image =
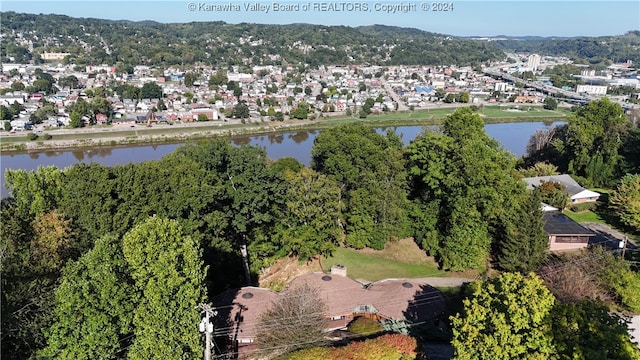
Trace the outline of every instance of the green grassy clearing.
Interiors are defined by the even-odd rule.
[[[486,107],[479,110],[478,112],[488,118],[528,118],[532,117],[555,118],[561,118],[566,116],[565,112],[544,109],[540,107],[532,107],[523,105],[519,105],[519,111],[509,111],[509,107]]]
[[[337,264],[343,265],[347,267],[349,277],[355,279],[362,279],[370,281],[375,281],[388,278],[405,278],[446,276],[445,272],[438,270],[435,266],[428,264],[419,264],[403,262],[386,258],[375,254],[364,254],[352,249],[342,248],[338,248],[334,253],[332,257],[327,258],[322,262],[326,272],[329,271],[332,265]]]
[[[583,222],[588,222],[606,224],[608,223],[598,214],[590,210],[578,212],[574,212],[568,209],[563,212],[568,216],[568,217],[575,221],[580,223]]]

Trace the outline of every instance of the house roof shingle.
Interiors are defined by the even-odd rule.
[[[548,211],[543,213],[544,227],[545,232],[551,235],[571,235],[594,236],[595,234],[571,219],[566,215],[558,211]]]
[[[445,311],[445,302],[441,293],[433,287],[408,279],[391,279],[383,280],[366,285],[344,276],[317,272],[299,276],[288,283],[287,288],[291,288],[305,284],[318,289],[321,298],[327,306],[326,317],[332,319],[349,318],[353,313],[372,311],[385,318],[404,320],[415,323],[433,320]],[[269,308],[279,295],[271,290],[255,287],[245,287],[238,289],[231,289],[213,298],[212,302],[219,312],[215,319],[216,336],[229,336],[239,341],[253,341],[260,315]],[[339,327],[347,325],[343,321]]]

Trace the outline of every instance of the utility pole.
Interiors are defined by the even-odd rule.
[[[626,235],[623,241],[622,252],[622,258],[624,261],[626,248],[627,247],[628,237],[627,239]]]
[[[212,342],[211,335],[213,332],[213,324],[209,318],[213,317],[217,315],[217,311],[208,304],[201,303],[198,306],[204,316],[201,320],[199,327],[200,332],[205,333],[205,342],[206,340],[204,355],[204,360],[211,360],[211,348]]]

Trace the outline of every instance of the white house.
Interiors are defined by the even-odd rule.
[[[551,182],[558,183],[564,186],[565,188],[563,192],[570,196],[570,202],[573,204],[587,202],[593,202],[597,201],[600,195],[599,193],[581,187],[570,175],[564,174],[563,175],[541,176],[521,179],[527,184],[527,189],[531,190],[539,186],[544,182]]]

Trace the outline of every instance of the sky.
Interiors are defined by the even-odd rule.
[[[131,1],[77,0],[67,1],[1,0],[0,10],[37,14],[57,14],[79,17],[134,21],[151,20],[164,23],[181,23],[197,21],[223,21],[229,23],[242,23],[283,24],[302,23],[355,26],[380,24],[416,28],[427,31],[458,36],[557,36],[561,37],[619,35],[631,30],[640,30],[640,0],[616,1],[519,1],[515,0],[489,1],[480,0],[452,1],[439,1],[299,0],[256,0],[250,1],[226,0],[143,0]]]

